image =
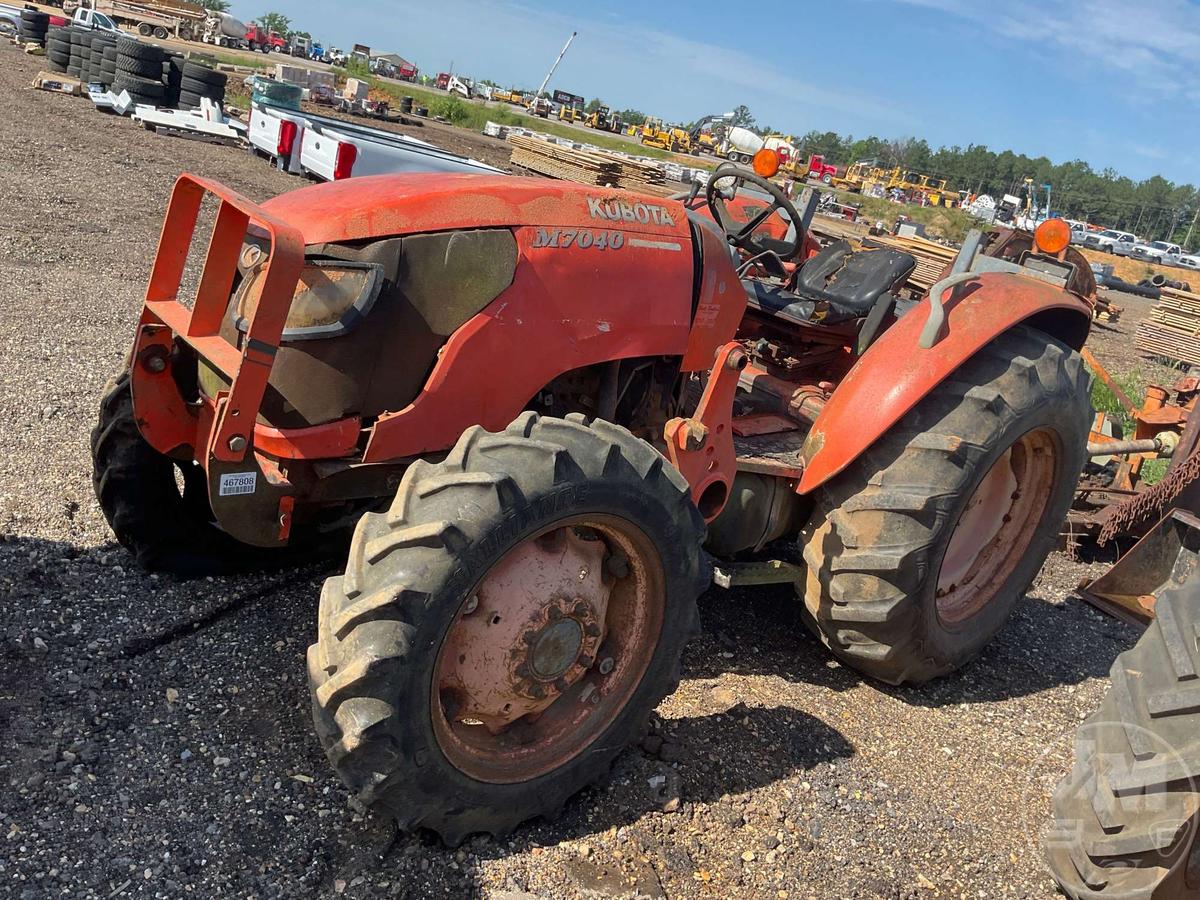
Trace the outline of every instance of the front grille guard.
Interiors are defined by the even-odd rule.
[[[241,462],[252,447],[257,418],[304,261],[304,244],[300,231],[239,194],[213,181],[186,174],[178,178],[171,195],[147,291],[131,364],[134,407],[140,429],[150,444],[164,453],[177,450],[182,443],[194,447],[197,459],[208,457],[225,462]],[[262,278],[256,279],[258,295],[239,350],[219,335],[249,223],[253,222],[270,241]],[[217,396],[211,416],[187,411],[165,363],[174,338],[182,341],[227,378],[230,388]],[[204,196],[213,194],[220,202],[191,310],[179,298],[182,280]]]

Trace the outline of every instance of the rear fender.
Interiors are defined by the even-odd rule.
[[[1090,326],[1090,308],[1082,299],[1049,284],[1006,273],[983,273],[956,289],[945,303],[946,317],[939,340],[929,349],[920,348],[919,338],[930,312],[928,297],[907,313],[873,343],[836,389],[815,422],[802,451],[805,468],[796,492],[806,494],[830,480],[870,447],[924,397],[978,351],[1008,329],[1025,322],[1078,349],[1082,347]]]

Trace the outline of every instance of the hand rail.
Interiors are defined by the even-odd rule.
[[[970,229],[948,275],[932,286],[929,292],[930,310],[928,318],[920,336],[919,345],[922,349],[931,349],[938,340],[945,319],[945,311],[943,303],[943,295],[959,285],[975,278],[976,274],[969,271],[977,253],[982,239],[982,232],[977,229]]]

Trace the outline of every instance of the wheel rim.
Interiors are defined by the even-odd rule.
[[[959,625],[979,614],[997,595],[1028,550],[1041,522],[1055,481],[1059,451],[1058,435],[1049,429],[1034,429],[1019,438],[993,464],[974,491],[957,522],[939,568],[936,597],[937,615],[945,625]]]
[[[590,514],[556,522],[513,547],[479,581],[465,597],[441,644],[431,685],[434,732],[442,751],[453,766],[474,779],[493,783],[521,783],[563,766],[592,743],[619,716],[649,667],[662,628],[665,581],[659,553],[644,532],[621,518]]]

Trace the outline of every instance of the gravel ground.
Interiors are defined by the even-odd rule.
[[[704,633],[687,651],[681,689],[663,704],[652,736],[620,757],[610,777],[571,802],[558,822],[529,824],[504,841],[475,839],[452,851],[423,836],[396,835],[390,823],[351,807],[311,735],[304,666],[323,569],[185,582],[140,573],[113,540],[92,496],[87,441],[99,392],[128,346],[169,188],[181,168],[217,179],[259,200],[299,184],[244,152],[155,136],[73,99],[28,89],[39,63],[0,43],[0,172],[0,278],[5,286],[0,359],[0,569],[0,895],[18,897],[446,896],[519,897],[1044,897],[1054,893],[1036,848],[1051,788],[1070,765],[1070,733],[1103,695],[1107,666],[1137,635],[1070,596],[1081,579],[1104,569],[1055,553],[995,644],[962,673],[921,689],[883,690],[833,662],[803,628],[788,591],[711,592],[700,601]]]

